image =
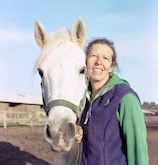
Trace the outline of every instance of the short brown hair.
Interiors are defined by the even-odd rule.
[[[91,47],[95,44],[104,44],[108,46],[112,49],[113,52],[112,63],[114,66],[115,67],[117,68],[118,67],[117,58],[116,52],[114,47],[114,43],[111,41],[105,38],[98,38],[100,39],[95,39],[90,42],[86,48],[86,52],[85,50],[86,56],[89,54]]]

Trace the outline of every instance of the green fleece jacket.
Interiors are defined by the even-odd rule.
[[[133,94],[126,94],[122,99],[120,103],[119,109],[117,110],[116,114],[120,124],[120,126],[123,130],[123,133],[126,140],[127,148],[127,159],[128,165],[149,165],[148,150],[148,148],[146,138],[147,137],[146,128],[144,120],[143,114],[138,98]],[[118,84],[126,84],[130,86],[128,82],[126,80],[122,79],[115,74],[113,72],[109,80],[101,90],[98,94],[95,99],[101,95],[102,95],[111,87]],[[90,96],[90,92],[88,95]]]

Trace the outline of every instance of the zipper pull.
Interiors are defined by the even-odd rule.
[[[86,118],[83,124],[87,124],[89,117],[89,112],[87,112],[86,117]]]

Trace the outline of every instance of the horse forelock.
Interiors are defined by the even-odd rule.
[[[40,53],[39,57],[36,62],[35,65],[35,69],[37,69],[40,65],[42,61],[44,61],[45,58],[50,55],[50,52],[64,43],[71,41],[71,36],[69,31],[68,31],[64,28],[60,29],[57,33],[50,33],[48,34],[48,38],[46,42],[43,46]]]

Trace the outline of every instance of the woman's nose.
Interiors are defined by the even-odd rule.
[[[102,63],[102,59],[99,55],[96,60],[97,65],[98,64],[101,64]]]

